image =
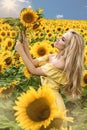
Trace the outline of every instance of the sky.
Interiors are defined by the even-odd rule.
[[[27,8],[29,7],[33,9],[33,10],[37,10],[38,8],[42,8],[44,10],[43,13],[45,18],[52,19],[59,18],[66,19],[70,19],[87,20],[87,0],[0,0],[0,18],[5,17],[17,17],[15,18],[19,17],[20,13],[20,12],[23,8]]]

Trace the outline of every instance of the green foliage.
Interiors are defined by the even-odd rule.
[[[7,23],[11,26],[20,26],[21,23],[20,22],[19,18],[6,18],[3,20],[3,24]]]
[[[0,98],[0,130],[22,130],[18,125],[16,121],[15,120],[13,108],[12,109],[14,102],[11,100],[13,99],[7,98],[8,99],[4,98]]]
[[[19,82],[17,84],[16,87],[19,92],[27,91],[28,90],[30,86],[32,86],[37,90],[40,84],[40,77],[39,76],[31,75],[29,79],[25,77],[23,70],[24,65],[21,65],[21,66],[17,68],[16,66],[13,66],[8,69],[5,70],[3,75],[2,73],[0,76],[0,86],[3,87],[4,87],[10,84],[15,80]]]

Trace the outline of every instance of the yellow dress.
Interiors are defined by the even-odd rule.
[[[56,102],[59,109],[59,106],[61,110],[65,110],[65,105],[62,97],[59,92],[60,87],[63,85],[67,84],[68,82],[66,75],[66,73],[62,70],[61,70],[56,67],[51,63],[48,62],[48,55],[45,55],[45,56],[38,58],[39,65],[44,73],[47,75],[45,76],[41,76],[41,83],[42,85],[46,84],[50,87],[51,87],[56,97]]]
[[[51,63],[48,62],[48,57],[47,55],[39,58],[38,59],[39,65],[44,73],[45,73],[46,76],[41,76],[41,84],[44,85],[48,85],[50,88],[51,86],[51,88],[54,93],[56,97],[56,102],[58,109],[61,109],[63,111],[66,109],[65,106],[63,99],[60,93],[59,94],[59,90],[62,85],[66,85],[68,82],[66,75],[66,73],[62,70],[61,70],[56,67]],[[48,129],[52,124],[52,123],[54,124],[53,127],[58,128],[59,128],[61,120],[57,119],[57,120],[54,119],[53,121],[46,130],[50,130]],[[67,127],[67,122],[63,122],[63,124],[61,124],[61,128],[63,125],[63,127]],[[40,130],[44,130],[46,129],[42,129]],[[58,125],[55,125],[56,124]]]

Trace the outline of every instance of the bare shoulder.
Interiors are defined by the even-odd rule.
[[[58,58],[60,59],[57,59],[54,65],[59,69],[63,70],[65,66],[65,60],[62,58]]]
[[[63,70],[65,66],[65,61],[63,57],[62,56],[58,58],[56,54],[49,54],[49,63],[51,63],[57,68]]]

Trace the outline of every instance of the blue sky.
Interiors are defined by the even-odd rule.
[[[55,18],[72,19],[81,19],[85,20],[86,19],[87,21],[87,0],[0,0],[0,17],[19,17],[20,12],[22,8],[25,8],[30,7],[35,10],[39,8],[43,8],[44,9],[43,13],[45,18],[49,18],[53,19]]]

